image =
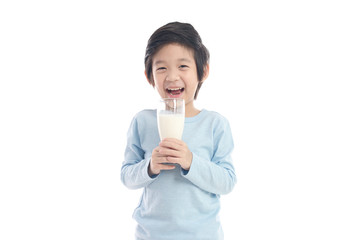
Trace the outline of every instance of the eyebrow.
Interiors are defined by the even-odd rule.
[[[181,58],[176,61],[181,62],[190,62],[188,63],[192,62],[190,59],[186,58]],[[157,65],[165,63],[167,63],[163,60],[158,60],[154,62],[153,65]]]
[[[185,62],[191,62],[191,60],[187,58],[181,58],[177,60],[182,62],[184,61]]]
[[[165,63],[166,62],[162,60],[158,60],[154,62],[153,65],[157,65]]]

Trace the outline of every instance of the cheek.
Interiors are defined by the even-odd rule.
[[[192,76],[189,81],[186,82],[186,84],[187,88],[192,90],[196,90],[199,82],[198,83],[197,77],[194,77]]]
[[[156,84],[155,88],[157,91],[157,92],[161,93],[162,92],[162,88],[161,88],[157,85]]]
[[[153,81],[156,87],[161,85],[160,81],[158,80],[159,79],[154,76],[153,79]]]
[[[163,92],[163,81],[159,81],[158,79],[154,79],[154,82],[155,86],[154,86],[158,92]]]

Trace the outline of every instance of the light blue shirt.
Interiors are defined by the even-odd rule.
[[[164,170],[158,175],[150,177],[147,172],[153,149],[158,146],[160,139],[157,126],[156,110],[143,110],[134,117],[130,126],[127,137],[127,146],[125,152],[125,158],[121,172],[121,179],[125,186],[131,189],[143,188],[143,193],[138,207],[134,210],[133,217],[137,222],[136,239],[151,240],[175,240],[198,239],[219,240],[224,238],[218,214],[220,209],[220,195],[230,193],[236,182],[236,177],[231,157],[231,153],[233,149],[233,139],[228,121],[221,115],[212,111],[202,110],[198,115],[186,119],[182,139],[187,145],[193,156],[192,163],[189,171],[183,170],[178,164],[174,170]]]

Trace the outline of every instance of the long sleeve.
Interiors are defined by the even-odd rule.
[[[121,180],[125,186],[131,189],[136,189],[144,187],[151,183],[151,182],[155,180],[148,175],[148,166],[150,161],[150,157],[145,158],[145,152],[141,147],[139,130],[138,129],[138,123],[136,118],[134,118],[131,123],[130,127],[127,134],[127,144],[125,152],[125,160],[123,163],[121,171]]]
[[[213,155],[210,160],[196,153],[195,148],[193,151],[193,157],[192,164],[189,171],[183,171],[182,173],[184,177],[200,188],[208,192],[216,194],[226,194],[231,192],[236,182],[236,177],[234,168],[232,163],[231,154],[234,145],[229,124],[226,120],[217,125],[213,132]]]

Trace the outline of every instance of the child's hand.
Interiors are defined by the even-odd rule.
[[[159,145],[158,152],[161,156],[166,156],[161,158],[166,161],[162,161],[162,162],[175,163],[179,164],[184,170],[189,170],[192,162],[192,157],[193,157],[192,153],[188,148],[185,142],[182,141],[174,138],[164,138]]]
[[[192,162],[192,152],[188,148],[185,142],[177,139],[171,138],[166,138],[153,150],[151,159],[150,164],[148,168],[148,172],[150,176],[159,174],[161,170],[171,170],[176,167],[170,163],[176,163],[180,165],[184,170],[189,170]]]
[[[165,155],[159,153],[160,147],[158,146],[153,150],[151,160],[148,168],[148,172],[150,176],[159,174],[161,170],[171,170],[175,168],[175,166],[174,165],[170,165],[162,164],[163,163],[168,163],[168,162]]]

